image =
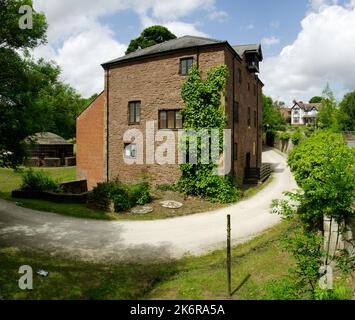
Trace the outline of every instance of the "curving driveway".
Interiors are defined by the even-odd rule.
[[[225,246],[226,230],[226,214],[232,214],[232,234],[234,242],[239,243],[247,240],[279,222],[280,218],[269,213],[272,199],[282,198],[282,192],[297,188],[296,184],[283,156],[273,150],[268,150],[263,153],[263,162],[274,163],[275,171],[275,176],[273,181],[255,196],[231,206],[212,212],[164,220],[148,221],[99,221],[78,219],[50,213],[35,211],[17,206],[13,203],[0,200],[0,244],[10,245],[58,254],[63,254],[87,260],[121,260],[125,261],[142,260],[142,261],[181,257],[185,254],[201,255],[213,249]]]

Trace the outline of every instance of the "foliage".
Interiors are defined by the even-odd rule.
[[[219,155],[223,154],[223,131],[226,126],[226,119],[223,112],[221,104],[221,93],[227,83],[228,70],[225,65],[220,65],[209,70],[206,80],[202,80],[199,70],[194,65],[190,70],[188,79],[183,85],[182,92],[182,96],[185,103],[185,107],[182,112],[184,119],[184,129],[197,131],[206,130],[207,142],[212,139],[212,130],[218,130],[219,134]],[[212,161],[208,164],[203,164],[201,157],[201,149],[205,148],[211,151],[211,146],[206,146],[200,137],[197,138],[197,159],[196,164],[188,163],[180,165],[182,172],[178,185],[179,190],[189,195],[193,195],[202,197],[214,202],[227,203],[237,201],[239,194],[231,178],[218,176],[216,174],[217,165]],[[181,144],[187,146],[187,153],[189,153],[189,137],[185,135],[182,139]]]
[[[118,212],[126,211],[136,205],[143,205],[147,203],[151,202],[150,188],[148,182],[143,182],[136,184],[129,185],[114,181],[110,182],[99,183],[93,190],[89,200],[90,203],[105,208],[109,208],[111,202],[115,203],[114,204],[115,211]]]
[[[296,132],[292,135],[291,139],[294,146],[300,145],[299,144],[301,141],[303,137],[303,135],[301,131],[300,130],[296,130]]]
[[[277,108],[276,108],[274,103],[271,97],[265,96],[263,94],[263,128],[264,132],[269,133],[267,132],[285,131],[286,129],[286,122]]]
[[[331,289],[326,289],[316,288],[314,294],[314,299],[317,300],[351,300],[353,295],[352,288],[347,284],[345,279],[341,278],[336,280],[334,284],[334,289],[330,290]]]
[[[156,185],[156,189],[159,191],[173,191],[171,192],[177,191],[178,188],[177,187],[175,184],[158,184],[160,185]]]
[[[162,43],[169,40],[176,39],[176,36],[172,33],[165,27],[157,25],[146,28],[143,32],[142,32],[138,38],[132,40],[129,45],[127,50],[126,53],[127,54],[137,51],[137,50],[146,48],[152,46],[156,44]]]
[[[355,183],[354,160],[354,149],[348,148],[341,135],[330,131],[319,131],[306,140],[301,142],[289,155],[288,163],[301,190],[294,193],[289,192],[285,193],[289,200],[277,200],[273,201],[274,210],[282,215],[285,219],[299,221],[299,227],[284,240],[286,250],[292,254],[296,261],[296,267],[293,272],[301,287],[311,291],[313,295],[324,298],[324,291],[316,290],[315,283],[319,276],[318,271],[323,261],[322,257],[326,256],[328,261],[329,252],[324,253],[322,249],[322,239],[319,235],[323,228],[323,215],[329,216],[339,224],[354,215],[351,208],[353,200]],[[346,257],[332,257],[333,261],[338,262],[341,269],[346,268]],[[336,294],[334,290],[331,294]]]
[[[339,222],[350,216],[352,211],[351,209],[354,193],[354,173],[353,169],[354,163],[354,153],[355,149],[348,148],[340,134],[334,133],[327,131],[320,131],[304,141],[290,153],[288,162],[298,184],[304,193],[295,195],[300,202],[298,211],[303,221],[307,220],[311,225],[320,221],[324,214],[332,217]]]
[[[319,111],[317,118],[317,126],[322,129],[326,129],[336,131],[338,130],[337,121],[337,106],[334,95],[332,91],[329,86],[330,85],[327,85],[323,92],[322,107]]]
[[[21,190],[36,191],[44,191],[61,192],[62,190],[58,182],[54,180],[46,173],[42,171],[35,171],[32,169],[31,169],[24,171],[24,172],[22,176],[22,181]]]
[[[2,0],[0,3],[0,19],[1,23],[0,34],[0,48],[15,49],[23,49],[34,48],[46,42],[46,38],[45,34],[47,27],[46,19],[44,14],[33,11],[33,28],[23,30],[19,29],[19,20],[21,16],[19,13],[19,8],[23,5],[28,5],[32,7],[32,0]]]
[[[38,132],[51,131],[67,138],[72,138],[75,133],[75,118],[83,109],[88,100],[83,99],[70,87],[59,81],[60,70],[58,66],[52,62],[47,62],[42,59],[35,61],[30,55],[29,49],[32,49],[38,45],[45,43],[45,33],[47,26],[44,14],[33,12],[33,29],[21,30],[18,25],[20,16],[18,10],[21,5],[33,5],[31,0],[23,0],[5,1],[1,1],[0,18],[1,22],[0,39],[0,63],[1,67],[0,80],[0,166],[15,168],[22,164],[26,156],[26,146],[24,142],[25,138]]]
[[[352,92],[347,94],[346,94],[341,102],[339,106],[339,110],[337,118],[338,120],[339,125],[339,129],[342,131],[355,131],[355,91]]]
[[[291,135],[287,132],[278,132],[277,135],[280,140],[285,141],[289,141],[291,137]]]
[[[314,97],[310,99],[309,103],[313,104],[314,103],[321,103],[323,99],[321,96],[314,96]]]

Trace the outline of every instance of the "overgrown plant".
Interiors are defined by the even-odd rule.
[[[109,209],[111,203],[113,203],[115,212],[120,212],[128,210],[134,206],[139,205],[143,205],[151,202],[152,198],[150,192],[150,188],[149,183],[145,181],[135,184],[124,184],[120,182],[116,181],[100,183],[93,190],[89,198],[90,204],[97,207],[105,209]]]
[[[354,167],[354,154],[355,148],[351,149],[347,147],[341,134],[337,134],[329,131],[319,131],[306,140],[300,143],[289,155],[288,163],[300,188],[297,192],[290,192],[284,193],[290,200],[274,200],[273,208],[285,218],[299,221],[299,229],[288,237],[286,249],[291,253],[296,260],[296,267],[295,272],[300,280],[307,281],[313,294],[315,294],[317,289],[314,285],[317,276],[316,272],[323,263],[332,260],[339,265],[340,269],[344,269],[347,260],[342,258],[340,252],[337,257],[330,257],[329,250],[323,250],[323,244],[320,237],[323,230],[323,217],[327,216],[340,225],[354,215],[352,208],[352,204],[354,197],[355,180]],[[338,239],[342,230],[338,229]]]
[[[227,203],[233,202],[237,200],[239,196],[239,192],[235,186],[233,179],[229,177],[217,176],[216,173],[217,165],[210,159],[209,164],[203,164],[201,157],[201,148],[208,148],[211,152],[211,146],[204,146],[205,141],[211,141],[212,137],[212,130],[218,130],[219,134],[219,155],[221,156],[223,152],[223,131],[226,127],[226,120],[221,102],[221,94],[226,85],[228,74],[228,68],[224,65],[220,65],[211,69],[207,74],[207,78],[204,81],[195,65],[190,70],[188,79],[184,84],[182,90],[182,97],[185,103],[185,107],[182,112],[184,119],[184,128],[186,131],[191,130],[198,132],[201,130],[206,130],[207,139],[202,141],[201,137],[197,137],[197,147],[196,164],[188,163],[180,165],[182,172],[178,185],[179,190],[187,194],[202,197],[214,202]],[[189,153],[189,138],[185,135],[181,142],[187,147],[187,153]]]

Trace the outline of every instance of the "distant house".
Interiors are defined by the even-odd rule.
[[[294,125],[314,125],[320,109],[323,105],[320,103],[303,103],[302,101],[298,102],[295,100],[293,101],[294,105],[291,110],[291,124]]]

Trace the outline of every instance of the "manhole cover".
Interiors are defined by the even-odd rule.
[[[131,210],[131,213],[134,214],[147,214],[153,212],[153,208],[148,206],[143,206],[145,207],[136,207]]]
[[[176,201],[172,201],[168,200],[170,201],[164,201],[160,202],[161,206],[165,208],[174,209],[178,209],[182,207],[184,205],[181,203]]]

